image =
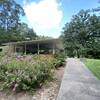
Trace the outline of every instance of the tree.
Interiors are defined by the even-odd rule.
[[[26,38],[30,38],[28,39],[33,40],[37,38],[37,36],[35,32],[32,28],[29,28],[28,31],[27,35],[26,33]]]
[[[92,56],[96,58],[100,57],[100,16],[99,16],[94,15],[90,17],[88,21],[89,21],[89,26],[88,24],[89,31],[88,42],[88,46],[89,50],[88,48],[88,53],[92,55]]]
[[[86,33],[88,32],[86,25],[88,24],[88,21],[87,21],[90,16],[88,13],[88,11],[81,10],[78,14],[73,16],[71,22],[66,24],[63,30],[64,39],[65,49],[66,49],[68,54],[71,54],[68,56],[73,55],[74,56],[75,55],[79,56],[79,51],[80,53],[79,49],[82,49],[84,46],[84,49],[86,45],[87,35]]]
[[[95,15],[91,16],[88,11],[81,10],[79,13],[73,16],[70,23],[66,23],[65,28],[64,26],[62,36],[65,48],[66,51],[67,49],[67,53],[69,56],[73,56],[77,55],[78,57],[81,56],[88,56],[91,50],[92,50],[92,54],[90,54],[94,56],[94,54],[96,54],[98,50],[98,57],[99,55],[100,57],[99,49],[96,48],[95,46],[97,43],[99,47],[98,48],[100,47],[100,42],[99,44],[100,40],[100,17],[99,17]],[[96,49],[93,49],[94,48]]]
[[[37,38],[37,36],[33,29],[28,27],[29,26],[25,23],[21,23],[18,28],[18,30],[20,34],[24,39],[25,40],[32,40]]]
[[[7,30],[5,31],[11,30],[13,28],[18,26],[20,19],[20,15],[24,16],[22,15],[24,15],[24,11],[22,7],[13,0],[0,0],[0,26],[5,29]]]
[[[21,16],[25,15],[23,8],[13,0],[0,0],[0,43],[4,42],[17,41],[22,39],[22,36],[21,38],[17,29],[20,22],[20,16],[23,15]]]

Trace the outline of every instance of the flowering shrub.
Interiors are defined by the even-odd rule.
[[[50,56],[45,56],[41,55],[39,56],[35,56],[30,59],[31,60],[27,60],[20,58],[13,58],[9,63],[5,65],[1,65],[0,68],[0,80],[2,83],[1,87],[2,87],[1,89],[9,88],[10,89],[13,91],[22,91],[31,90],[42,86],[47,80],[51,80],[53,78],[54,68],[53,62],[52,62],[54,58]]]
[[[53,75],[55,68],[56,67],[61,66],[59,65],[63,64],[63,60],[65,59],[61,58],[60,57],[62,56],[54,55],[56,56],[48,55],[36,55],[32,56],[32,55],[30,56],[21,56],[13,57],[6,63],[8,64],[1,64],[0,67],[0,82],[3,84],[0,84],[0,88],[1,90],[8,89],[12,90],[13,91],[28,91],[33,90],[40,87],[46,82],[52,79],[53,79]]]

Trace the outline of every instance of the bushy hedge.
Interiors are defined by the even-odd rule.
[[[53,79],[54,70],[60,66],[64,63],[64,59],[63,55],[59,54],[61,55],[56,54],[55,56],[51,55],[52,56],[48,55],[39,55],[29,56],[28,58],[24,56],[20,57],[13,57],[12,56],[11,61],[10,61],[6,64],[4,64],[0,65],[0,88],[1,90],[10,89],[10,90],[19,92],[20,91],[28,91],[33,90],[40,87],[46,82],[52,79]]]
[[[16,58],[13,58],[11,62],[5,65],[1,65],[0,68],[0,82],[2,82],[1,89],[6,89],[8,88],[12,90],[13,91],[20,91],[25,90],[23,91],[30,90],[31,90],[42,86],[44,82],[45,83],[48,79],[49,80],[53,78],[54,68],[53,62],[52,62],[54,58],[53,57],[49,57],[49,55],[46,59],[46,56],[36,56],[32,57],[32,59],[28,60]]]

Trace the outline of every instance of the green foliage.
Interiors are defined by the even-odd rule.
[[[18,27],[18,30],[20,34],[24,39],[25,40],[34,40],[38,37],[37,36],[33,29],[28,27],[29,26],[25,23],[21,23]]]
[[[94,59],[87,59],[85,63],[86,65],[92,72],[99,80],[100,78],[100,60]]]
[[[37,38],[37,39],[41,40],[52,39],[52,37],[39,35]]]
[[[19,20],[21,19],[19,19],[21,15],[23,16],[25,14],[23,8],[13,0],[3,0],[1,1],[0,2],[0,25],[4,30],[5,28],[7,32],[8,31],[12,29],[13,28],[17,27],[19,23]]]
[[[1,43],[10,42],[14,42],[19,41],[26,40],[30,39],[29,40],[35,39],[37,36],[35,32],[34,33],[33,29],[29,28],[27,24],[23,23],[20,22],[20,17],[25,15],[24,10],[20,5],[15,2],[15,0],[0,0],[0,45]],[[22,34],[23,33],[25,34]]]
[[[88,57],[90,56],[96,58],[100,58],[100,16],[92,15],[90,15],[88,11],[81,10],[79,13],[73,16],[71,21],[68,23],[66,23],[65,27],[63,29],[63,33],[61,37],[62,37],[64,45],[66,51],[68,56],[73,56],[71,57],[75,56],[80,57],[80,56],[84,57]]]
[[[61,52],[57,53],[53,56],[56,58],[54,62],[56,68],[60,68],[59,67],[64,65],[65,63],[65,57],[66,59],[65,53]]]
[[[2,63],[2,59],[5,55],[5,53],[4,52],[0,52],[0,63]]]
[[[23,39],[19,34],[19,31],[18,33],[17,28],[20,22],[20,16],[22,15],[23,16],[25,14],[23,8],[13,0],[0,0],[0,43],[4,42],[17,41]]]
[[[0,68],[0,82],[2,82],[1,86],[3,90],[6,89],[11,89],[13,91],[28,91],[33,90],[37,88],[42,86],[47,80],[51,80],[53,77],[54,69],[55,69],[53,64],[52,62],[54,58],[48,56],[48,60],[46,56],[34,56],[32,59],[28,60],[17,58],[13,58],[9,63],[5,65],[1,65]]]

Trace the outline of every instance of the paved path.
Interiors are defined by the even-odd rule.
[[[60,89],[57,99],[58,100],[100,100],[100,80],[97,79],[87,68],[86,66],[85,68],[85,65],[77,59],[71,58],[69,58],[66,66],[63,78]]]

